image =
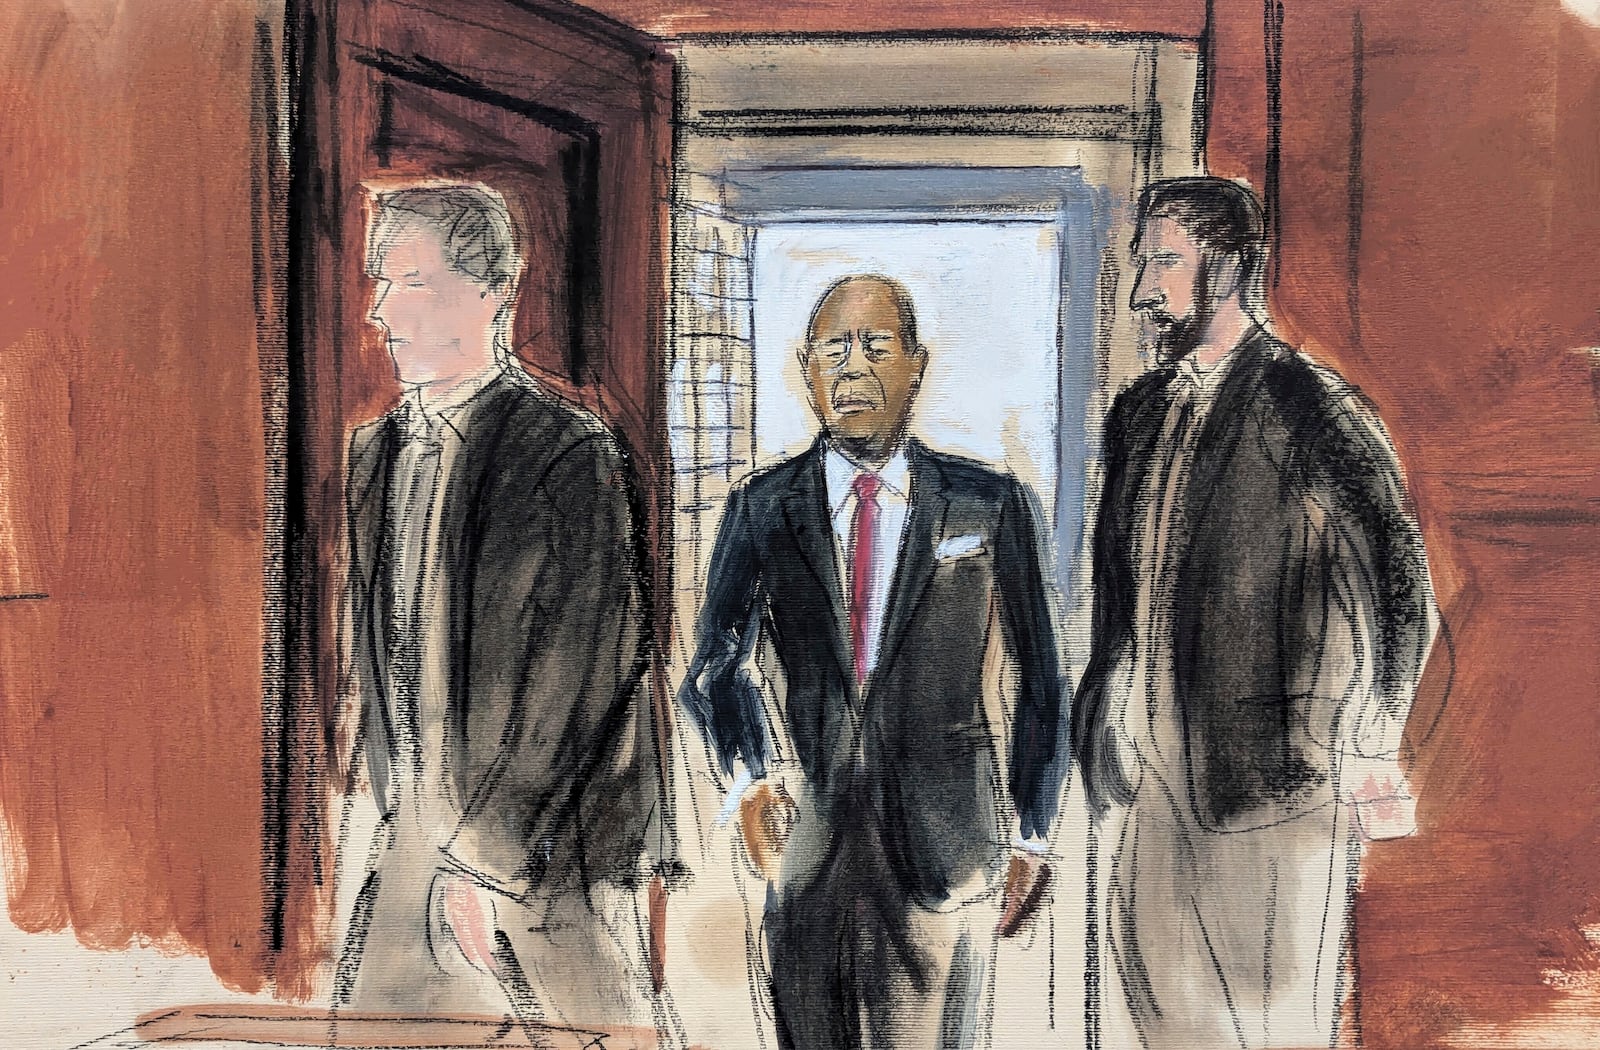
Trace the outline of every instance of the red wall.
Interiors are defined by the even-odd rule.
[[[28,931],[72,927],[86,944],[117,948],[136,938],[203,951],[224,980],[256,987],[263,969],[260,870],[264,438],[262,388],[253,275],[252,92],[254,5],[157,0],[121,5],[32,0],[0,8],[0,440],[0,592],[45,592],[49,599],[0,602],[0,809],[5,816],[11,921]]]
[[[0,591],[50,593],[49,600],[0,603],[0,808],[6,817],[12,920],[30,930],[73,926],[87,943],[112,946],[141,935],[207,952],[225,980],[253,987],[265,971],[259,882],[264,438],[252,255],[264,158],[251,122],[254,13],[248,4],[161,0],[124,4],[0,4],[0,121],[0,355]],[[1600,524],[1596,366],[1579,348],[1600,345],[1600,135],[1600,35],[1547,0],[1366,2],[1357,340],[1349,297],[1352,0],[1285,0],[1281,145],[1282,278],[1273,298],[1281,328],[1360,382],[1380,404],[1408,465],[1460,659],[1448,706],[1418,760],[1425,836],[1372,850],[1360,909],[1363,1018],[1371,1045],[1422,1048],[1462,1021],[1535,1014],[1557,994],[1542,974],[1597,965],[1577,927],[1600,920],[1600,794],[1596,526]],[[1100,24],[1198,34],[1202,3],[915,3],[670,4],[607,0],[607,12],[665,31]],[[1212,169],[1263,184],[1268,146],[1262,2],[1216,0],[1216,86],[1209,146]]]

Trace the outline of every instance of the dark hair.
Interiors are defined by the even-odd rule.
[[[876,273],[846,275],[831,283],[817,300],[809,317],[806,330],[806,337],[808,345],[822,306],[839,290],[848,285],[862,282],[875,283],[889,290],[897,309],[901,339],[908,353],[914,352],[920,347],[914,304],[910,293],[903,283],[887,275]]]
[[[1157,181],[1146,186],[1138,201],[1136,242],[1152,219],[1166,217],[1177,223],[1205,250],[1225,254],[1240,261],[1244,286],[1255,291],[1263,271],[1266,253],[1265,226],[1262,209],[1254,193],[1245,185],[1237,181],[1209,176],[1198,176]]]

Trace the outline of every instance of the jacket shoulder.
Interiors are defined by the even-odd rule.
[[[1393,445],[1375,404],[1356,386],[1330,367],[1317,363],[1302,353],[1281,354],[1266,371],[1264,384],[1275,417],[1283,428],[1303,470],[1354,478],[1379,474],[1398,476],[1399,467]]]
[[[1125,385],[1119,392],[1114,400],[1114,405],[1119,403],[1126,406],[1139,404],[1151,397],[1173,379],[1174,371],[1171,367],[1163,366],[1148,370]]]
[[[812,467],[814,453],[809,451],[754,470],[738,481],[733,488],[751,502],[766,502],[777,499],[792,489],[804,471]]]
[[[352,453],[361,453],[371,448],[379,439],[395,414],[395,409],[354,427],[350,430],[349,446]]]
[[[509,381],[514,385],[506,410],[506,443],[519,448],[534,459],[548,457],[552,462],[581,449],[585,455],[610,460],[627,459],[626,449],[612,428],[592,412],[543,389],[530,377],[513,373]]]
[[[1292,429],[1302,429],[1297,424],[1319,424],[1326,421],[1345,403],[1360,396],[1360,392],[1334,369],[1316,362],[1303,353],[1284,347],[1282,351],[1273,355],[1263,373],[1263,386],[1275,409]]]
[[[1174,369],[1163,366],[1145,372],[1124,386],[1113,399],[1107,413],[1104,426],[1110,440],[1120,440],[1126,430],[1136,425],[1136,421],[1144,419],[1143,427],[1150,425],[1147,409],[1160,401],[1161,392],[1173,379]]]
[[[1317,362],[1302,352],[1290,350],[1275,357],[1264,372],[1264,388],[1273,407],[1291,431],[1306,437],[1330,429],[1349,431],[1352,424],[1363,430],[1378,419],[1377,406],[1357,387],[1330,366]]]
[[[947,485],[967,495],[989,502],[1001,502],[1021,483],[1012,474],[971,458],[948,453],[929,450],[925,454],[936,464],[943,475]]]

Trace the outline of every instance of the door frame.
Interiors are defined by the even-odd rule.
[[[263,926],[280,995],[307,995],[328,952],[336,865],[331,834],[332,801],[353,773],[342,766],[342,665],[339,614],[344,543],[344,456],[349,426],[377,414],[372,383],[363,376],[363,296],[358,296],[363,260],[363,178],[387,147],[383,91],[372,91],[373,78],[390,77],[509,109],[578,140],[563,159],[574,233],[567,269],[572,303],[563,375],[541,376],[562,394],[610,415],[635,464],[643,496],[653,627],[670,630],[670,486],[663,419],[674,62],[659,40],[562,0],[287,0],[286,29],[290,100],[287,289],[286,413],[280,475],[269,478],[270,519],[269,558],[282,559],[282,582],[266,601],[281,611],[281,636],[266,641],[280,652],[263,660]],[[669,755],[670,709],[658,660],[654,693],[659,746]]]

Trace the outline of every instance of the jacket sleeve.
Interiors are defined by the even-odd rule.
[[[554,844],[572,840],[564,834],[577,826],[580,848],[590,833],[600,831],[613,843],[638,843],[659,799],[658,753],[648,693],[649,659],[648,612],[643,602],[642,569],[625,459],[611,436],[596,432],[583,437],[560,454],[534,490],[514,493],[515,520],[527,528],[502,529],[498,541],[517,552],[491,558],[500,578],[476,578],[474,588],[496,588],[510,622],[473,625],[473,630],[522,645],[479,665],[496,667],[497,680],[467,682],[468,705],[477,703],[479,690],[509,691],[511,702],[492,767],[479,782],[445,851],[449,860],[498,890],[520,895],[536,880]],[[611,874],[600,867],[637,868],[639,856],[602,856],[585,856],[589,875]],[[466,639],[459,648],[472,652],[486,641]]]
[[[773,747],[760,683],[753,669],[753,651],[760,628],[760,572],[747,491],[741,487],[733,491],[720,523],[708,575],[706,596],[698,621],[695,653],[679,694],[681,704],[714,751],[721,774],[731,778],[739,766],[752,778],[764,778]]]
[[[1117,498],[1127,459],[1130,390],[1117,397],[1108,415],[1105,427],[1102,481],[1091,548],[1092,586],[1091,648],[1087,666],[1074,695],[1071,717],[1071,742],[1089,804],[1096,813],[1102,813],[1111,802],[1131,802],[1133,789],[1118,764],[1115,727],[1110,724],[1110,696],[1113,672],[1132,638],[1134,583],[1129,565],[1127,511]]]
[[[1045,550],[1030,492],[1013,478],[1002,510],[995,564],[1003,627],[1019,668],[1020,686],[1013,718],[1009,786],[1018,817],[1018,834],[1023,841],[1047,838],[1055,819],[1070,755],[1061,708],[1065,689],[1046,568]]]
[[[1323,514],[1323,574],[1328,583],[1330,610],[1354,622],[1359,635],[1367,637],[1361,674],[1369,683],[1363,705],[1340,713],[1341,721],[1357,720],[1364,728],[1344,723],[1340,736],[1365,751],[1374,747],[1384,754],[1396,749],[1439,622],[1422,537],[1409,505],[1400,464],[1373,405],[1354,392],[1336,400],[1306,447],[1305,482]],[[1381,723],[1391,729],[1372,733]]]

